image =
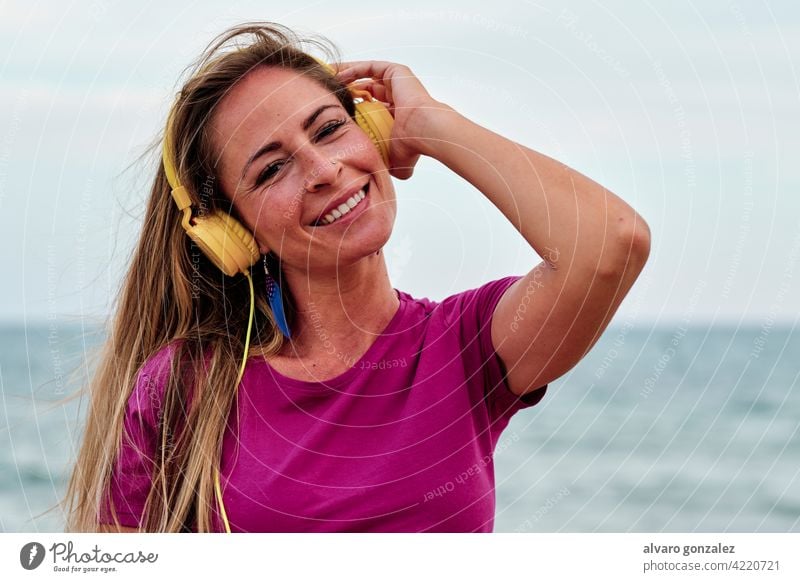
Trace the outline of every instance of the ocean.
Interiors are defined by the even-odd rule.
[[[610,326],[588,355],[571,371],[551,384],[541,404],[518,413],[507,427],[495,454],[497,499],[495,532],[800,532],[800,332],[782,325],[739,326],[663,324],[654,327],[628,321]],[[65,524],[60,510],[46,512],[61,498],[81,434],[81,416],[87,402],[78,400],[59,405],[87,375],[85,355],[102,340],[97,330],[74,325],[0,326],[0,390],[2,394],[2,423],[0,430],[0,532],[61,532]]]

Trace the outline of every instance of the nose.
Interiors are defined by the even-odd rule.
[[[309,192],[315,192],[336,182],[342,170],[341,164],[338,159],[329,157],[318,151],[306,152],[308,169],[304,184],[305,189]]]

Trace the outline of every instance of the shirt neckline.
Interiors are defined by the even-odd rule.
[[[265,358],[260,357],[255,360],[259,366],[264,366],[268,374],[278,383],[280,387],[312,394],[326,394],[332,392],[341,392],[340,388],[350,383],[361,370],[362,362],[377,361],[387,342],[399,326],[403,318],[409,298],[407,293],[393,288],[399,300],[399,306],[389,322],[376,338],[364,354],[349,368],[337,376],[321,382],[307,381],[289,377],[276,370]]]

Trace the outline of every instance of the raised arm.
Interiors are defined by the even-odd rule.
[[[475,186],[496,206],[544,260],[505,292],[493,315],[492,341],[508,372],[509,388],[521,396],[565,374],[594,346],[643,268],[650,250],[650,231],[643,218],[619,197],[568,166],[503,137],[467,119],[452,108],[431,98],[407,67],[391,63],[368,61],[348,64],[342,80],[371,76],[375,80],[365,84],[376,97],[392,105],[396,120],[392,143],[392,173],[401,178],[410,176],[419,154],[433,157]]]

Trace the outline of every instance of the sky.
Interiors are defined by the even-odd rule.
[[[159,134],[183,71],[213,37],[236,22],[269,19],[332,40],[347,60],[389,60],[409,65],[432,95],[478,123],[584,173],[625,200],[647,221],[653,237],[649,262],[613,321],[662,324],[794,324],[800,307],[796,269],[800,252],[800,99],[800,10],[795,2],[678,1],[674,2],[420,2],[369,3],[348,1],[239,2],[0,2],[0,239],[5,280],[0,287],[0,322],[101,322],[111,310],[134,242],[140,233],[144,203],[158,160],[152,156],[136,161]],[[399,214],[386,254],[393,287],[436,300],[497,278],[529,271],[540,259],[502,214],[475,188],[431,158],[421,160],[411,181],[396,182]]]

